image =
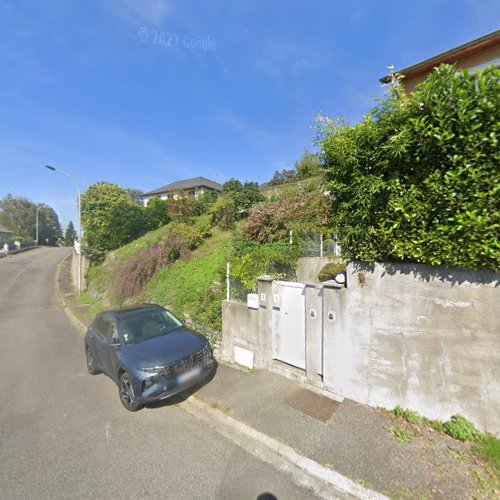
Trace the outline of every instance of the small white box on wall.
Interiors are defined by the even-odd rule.
[[[253,352],[249,350],[236,346],[234,346],[234,358],[235,362],[243,366],[247,367],[251,369],[254,367],[253,356]]]
[[[259,305],[258,294],[247,294],[247,306],[248,308],[257,309],[259,308]]]

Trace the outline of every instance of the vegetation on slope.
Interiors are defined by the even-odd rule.
[[[90,304],[95,312],[104,307],[112,307],[141,302],[152,302],[169,307],[178,315],[187,319],[206,334],[212,337],[221,331],[221,303],[224,296],[224,270],[232,248],[233,232],[212,228],[210,237],[197,241],[195,250],[189,251],[190,242],[186,238],[186,252],[171,259],[168,252],[179,239],[173,232],[176,228],[190,235],[199,227],[200,217],[191,226],[171,223],[157,230],[148,232],[143,236],[109,254],[103,262],[92,266],[87,275],[90,293],[85,293],[79,298],[79,302]],[[151,262],[151,254],[155,258],[160,249],[165,260]],[[147,265],[154,271],[149,274],[143,274]],[[143,280],[138,285],[138,279]]]
[[[222,327],[221,322],[221,304],[225,293],[224,282],[225,266],[231,253],[232,232],[214,229],[212,237],[208,238],[198,249],[193,252],[188,260],[178,260],[173,265],[165,267],[149,282],[144,296],[146,300],[168,306],[177,315],[186,317],[206,333],[220,332]]]

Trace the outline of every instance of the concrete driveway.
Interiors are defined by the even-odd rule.
[[[82,339],[60,308],[55,294],[54,279],[56,267],[69,250],[43,248],[0,259],[0,481],[2,498],[223,498],[252,499],[267,491],[279,498],[294,499],[312,498],[312,493],[294,484],[286,473],[279,472],[235,445],[176,406],[166,405],[145,409],[133,414],[126,412],[120,404],[115,384],[103,375],[92,377],[86,371]]]

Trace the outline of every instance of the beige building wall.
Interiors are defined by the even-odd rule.
[[[458,69],[476,70],[492,65],[500,66],[500,45],[498,46],[489,48],[478,53],[464,58],[455,62]],[[403,86],[407,92],[413,92],[418,84],[422,83],[426,79],[430,72],[425,72],[425,73],[411,77],[403,78]]]

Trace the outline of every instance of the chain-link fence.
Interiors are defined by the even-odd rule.
[[[250,293],[255,293],[255,291],[247,287],[243,284],[239,280],[235,278],[230,276],[229,279],[227,299],[230,300],[245,302],[247,301],[247,295]]]
[[[256,292],[253,290],[247,286],[246,286],[238,279],[232,276],[230,263],[227,263],[226,274],[226,299],[229,300],[245,302],[247,301],[247,294]],[[255,290],[257,286],[257,281],[255,281]]]
[[[303,233],[299,235],[295,234],[291,230],[290,235],[290,245],[298,244],[300,257],[307,257],[340,256],[340,246],[335,235],[327,235],[315,233]],[[253,289],[248,287],[248,284],[244,284],[238,279],[232,276],[229,263],[228,262],[226,274],[226,299],[230,300],[246,302],[248,293],[255,293],[257,286],[257,275],[255,278],[255,285]],[[295,268],[285,264],[281,265],[276,264],[268,269],[268,273],[278,277],[284,280],[295,280]]]
[[[340,256],[340,247],[336,235],[328,235],[313,233],[304,233],[295,235],[291,231],[290,236],[290,240],[292,243],[294,238],[298,238],[300,256],[320,257],[327,256]]]

